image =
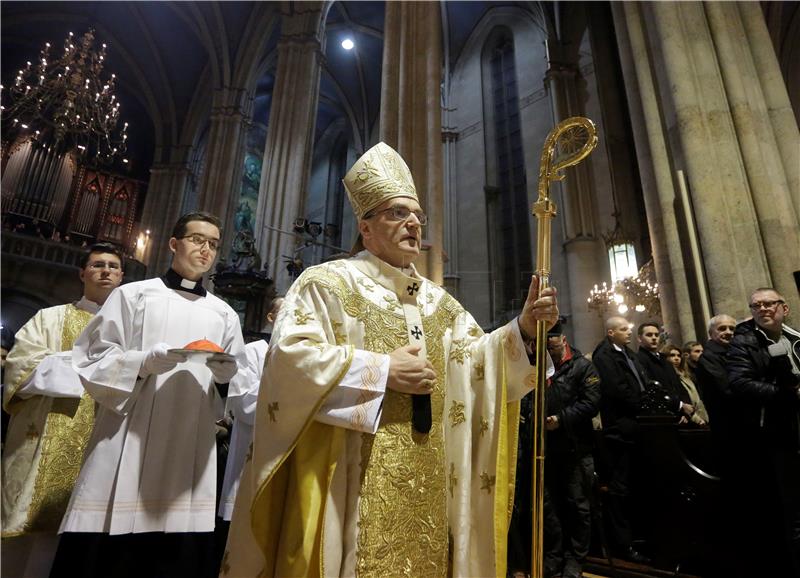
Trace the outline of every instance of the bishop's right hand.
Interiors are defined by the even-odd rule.
[[[389,354],[390,360],[387,387],[399,392],[409,394],[430,394],[433,390],[433,384],[437,376],[436,372],[429,360],[418,357],[421,347],[408,345],[397,349]]]
[[[186,355],[182,353],[178,353],[170,350],[170,346],[166,343],[161,342],[154,345],[148,350],[139,372],[139,375],[143,377],[149,375],[159,375],[171,370],[179,363],[186,361]]]

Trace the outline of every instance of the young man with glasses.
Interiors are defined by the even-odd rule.
[[[746,568],[747,575],[800,576],[800,333],[786,324],[789,308],[782,296],[773,288],[758,288],[750,297],[749,305],[753,318],[738,325],[727,354],[729,380],[732,394],[755,410],[757,421],[753,424],[741,424],[751,436],[752,444],[741,467],[758,473],[749,495],[744,497],[751,507],[753,517],[749,528],[754,528],[753,543],[749,544],[750,551],[758,552],[758,559],[752,568]]]
[[[92,428],[95,404],[85,391],[71,363],[73,342],[123,279],[123,256],[115,245],[99,243],[91,246],[83,258],[78,274],[83,284],[83,295],[79,301],[40,310],[17,333],[14,346],[7,356],[3,406],[12,415],[2,461],[2,513],[3,541],[2,576],[36,577],[48,575],[58,543],[57,531],[68,502]]]
[[[471,316],[439,286],[421,276],[413,264],[421,254],[423,214],[410,171],[398,153],[381,142],[358,159],[343,181],[358,222],[360,236],[355,256],[307,268],[289,290],[273,334],[259,394],[252,461],[246,462],[222,567],[224,576],[297,576],[318,574],[344,576],[446,575],[481,576],[505,574],[509,495],[513,473],[520,398],[536,385],[536,373],[526,352],[539,319],[553,326],[558,314],[554,288],[539,292],[536,280],[531,280],[526,301],[518,318],[486,335]]]
[[[61,526],[62,538],[51,576],[95,576],[136,577],[161,576],[198,578],[216,576],[218,565],[215,555],[214,536],[217,473],[215,421],[222,416],[223,407],[218,387],[227,383],[237,372],[237,361],[244,364],[244,348],[238,315],[228,304],[206,291],[201,278],[214,264],[221,236],[220,221],[212,215],[200,212],[183,216],[175,225],[168,245],[174,256],[170,270],[162,277],[125,285],[111,294],[102,309],[74,345],[73,365],[98,406],[94,430],[86,451],[86,457]],[[214,342],[233,358],[220,360],[202,353],[189,355],[178,350],[197,339]]]

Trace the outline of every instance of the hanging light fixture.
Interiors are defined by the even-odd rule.
[[[613,215],[615,219],[615,229],[610,233],[603,236],[608,252],[609,263],[612,285],[623,279],[634,277],[638,274],[638,266],[636,260],[635,248],[632,239],[624,233],[620,224],[619,214],[616,210]]]
[[[52,145],[60,152],[73,151],[80,156],[104,163],[109,163],[124,153],[127,147],[127,121],[119,131],[120,117],[120,104],[115,94],[116,75],[112,74],[103,79],[107,45],[103,44],[99,51],[94,49],[94,32],[91,28],[78,41],[71,31],[63,44],[63,52],[51,55],[51,44],[46,42],[35,65],[29,61],[20,69],[11,87],[0,87],[0,95],[6,91],[10,102],[1,104],[4,132],[8,131],[14,137],[28,134],[31,139]]]

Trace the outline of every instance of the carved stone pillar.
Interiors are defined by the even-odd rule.
[[[739,11],[755,71],[759,80],[758,85],[762,92],[767,113],[774,132],[774,137],[779,151],[796,214],[800,219],[800,133],[780,67],[766,24],[760,3],[738,2],[733,7]]]
[[[429,217],[429,223],[424,231],[424,239],[429,247],[425,254],[428,258],[418,265],[424,274],[439,285],[443,283],[444,206],[443,187],[441,102],[442,54],[441,9],[437,2],[386,2],[380,119],[380,138],[398,151],[408,164],[413,176],[421,205]]]
[[[788,247],[800,248],[800,200],[795,187],[794,203],[790,183],[800,169],[800,136],[786,95],[784,110],[791,114],[779,116],[785,123],[777,126],[772,123],[769,108],[765,97],[776,80],[782,83],[782,78],[761,79],[758,73],[759,62],[755,60],[745,32],[745,19],[739,8],[739,3],[722,3],[708,2],[704,7],[717,57],[741,159],[744,164],[743,176],[746,180],[758,220],[768,268],[774,284],[782,293],[796,295],[791,272],[800,269],[800,250],[787,250]],[[793,153],[783,150],[779,143],[794,140]],[[769,83],[767,87],[762,87],[762,79]]]
[[[649,69],[647,48],[638,7],[619,3],[611,3],[620,54],[620,60],[624,78],[634,137],[657,278],[659,286],[663,323],[675,342],[682,342],[695,337],[698,325],[705,321],[694,317],[692,307],[677,220],[674,208],[677,188],[670,164],[668,139],[659,123],[652,121],[660,116],[657,89]]]
[[[246,143],[246,124],[251,113],[252,99],[244,89],[223,88],[215,90],[213,97],[209,134],[206,151],[205,166],[199,191],[198,207],[202,210],[207,211],[219,217],[223,224],[223,248],[219,255],[226,255],[234,235],[233,220],[240,191]]]
[[[721,43],[730,47],[747,41],[734,33],[742,24],[720,23],[716,7],[699,3],[652,3],[642,8],[649,26],[654,68],[663,107],[664,128],[671,136],[673,167],[685,169],[700,240],[700,244],[713,312],[728,312],[740,317],[746,315],[746,300],[754,287],[773,284],[795,306],[800,305],[792,283],[791,271],[799,268],[800,253],[786,248],[800,246],[797,221],[786,187],[771,179],[767,182],[750,174],[753,158],[746,130],[771,131],[767,118],[756,119],[747,111],[736,110],[738,106],[751,109],[754,101],[742,96]],[[745,74],[746,84],[759,84],[759,79],[754,71],[737,70],[735,74]]]
[[[282,255],[292,256],[296,245],[295,236],[280,231],[291,231],[294,220],[303,215],[303,205],[309,178],[319,91],[323,1],[285,2],[282,8],[282,27],[278,50],[277,69],[272,101],[260,186],[255,235],[259,241],[259,251],[268,265],[279,293],[285,292],[291,280],[283,266]]]
[[[154,276],[163,274],[171,263],[172,254],[169,249],[168,243],[174,224],[180,216],[185,191],[190,171],[186,162],[179,162],[176,158],[174,162],[153,165],[141,219],[141,229],[150,231],[148,245],[145,249],[144,261],[148,268],[149,275]]]

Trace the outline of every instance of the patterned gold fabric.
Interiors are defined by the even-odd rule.
[[[90,437],[94,420],[94,401],[85,392],[80,399],[68,398],[55,398],[47,418],[42,442],[41,455],[28,517],[27,531],[57,531],[67,506],[82,463],[84,451]],[[94,315],[70,305],[66,310],[62,335],[62,346],[63,350],[72,349],[74,342]]]
[[[343,182],[356,217],[360,219],[372,209],[389,199],[397,197],[408,197],[418,200],[416,190],[410,170],[400,155],[392,148],[381,141],[361,156],[345,176]]]
[[[25,398],[13,397],[14,414],[10,426],[3,462],[3,536],[12,536],[35,532],[57,532],[82,463],[84,451],[92,430],[94,418],[94,402],[85,392],[81,398],[38,395]],[[92,317],[92,313],[69,304],[39,311],[18,334],[21,338],[10,357],[17,378],[15,392],[47,355],[71,350],[74,342]]]

